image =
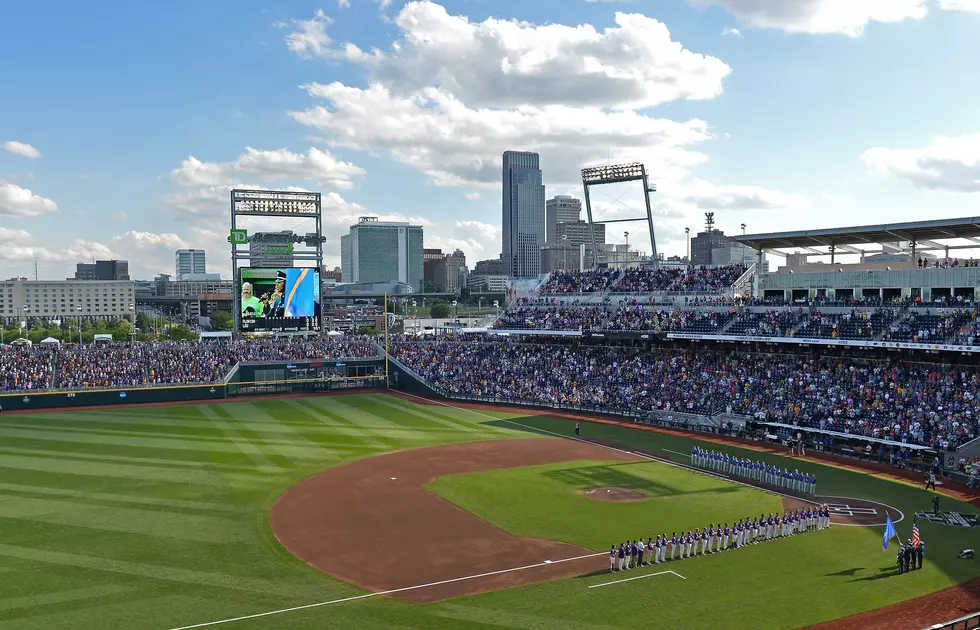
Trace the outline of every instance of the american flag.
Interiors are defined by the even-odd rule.
[[[914,520],[912,531],[912,544],[913,548],[917,548],[920,544],[920,536],[919,529],[917,523],[917,517]]]

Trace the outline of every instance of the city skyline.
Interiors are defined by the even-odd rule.
[[[327,266],[340,264],[340,235],[363,214],[424,225],[427,248],[461,249],[469,260],[492,259],[502,252],[501,165],[505,149],[540,153],[548,195],[582,195],[577,170],[588,165],[642,161],[653,176],[658,245],[665,256],[685,254],[684,227],[699,230],[705,212],[716,212],[718,228],[734,235],[745,222],[750,233],[971,215],[980,189],[980,85],[966,80],[979,53],[977,3],[942,0],[910,0],[891,7],[868,2],[838,11],[830,0],[801,0],[785,12],[741,0],[634,0],[630,2],[427,2],[352,0],[272,9],[256,0],[186,5],[137,5],[121,16],[111,5],[84,7],[63,3],[55,14],[31,2],[5,7],[0,29],[0,55],[20,61],[0,68],[6,98],[0,102],[0,277],[38,277],[68,278],[79,261],[128,259],[132,278],[150,278],[173,269],[174,249],[210,250],[218,272],[227,277],[228,190],[234,186],[313,190],[323,193]],[[611,189],[593,201],[604,218],[625,214],[643,202],[630,191]],[[299,221],[245,223],[248,231],[306,230]],[[50,54],[28,54],[43,31]]]

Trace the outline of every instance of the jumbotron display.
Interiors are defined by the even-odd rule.
[[[319,272],[313,268],[241,268],[240,273],[240,294],[241,332],[282,332],[319,331],[321,326],[320,283]]]

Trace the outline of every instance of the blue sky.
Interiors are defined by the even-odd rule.
[[[228,189],[234,185],[302,188],[324,192],[328,264],[339,264],[339,236],[358,215],[405,218],[425,224],[426,246],[463,249],[470,263],[500,254],[499,159],[504,149],[540,150],[548,194],[581,194],[576,171],[587,164],[641,160],[657,180],[657,239],[661,253],[684,253],[683,227],[701,228],[704,211],[714,211],[720,228],[734,233],[744,221],[750,232],[976,215],[980,189],[980,88],[975,60],[980,58],[980,0],[783,0],[634,0],[626,2],[571,0],[444,0],[440,3],[367,0],[273,3],[254,0],[80,3],[39,0],[0,8],[0,276],[32,275],[36,259],[40,277],[66,278],[81,259],[124,257],[141,279],[172,270],[174,248],[206,247],[211,270],[227,274]],[[612,189],[595,198],[602,217],[627,216],[642,204],[637,189]],[[248,226],[304,230],[302,221]]]

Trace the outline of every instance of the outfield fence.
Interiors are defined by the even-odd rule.
[[[227,377],[218,382],[168,385],[141,384],[129,387],[91,388],[72,390],[22,390],[0,393],[0,408],[5,411],[18,411],[100,406],[218,401],[237,396],[273,395],[351,391],[381,388],[385,386],[384,360],[379,357],[370,359],[306,361],[287,363],[236,364]]]
[[[980,611],[968,615],[951,621],[934,625],[922,630],[974,630],[980,628]]]

